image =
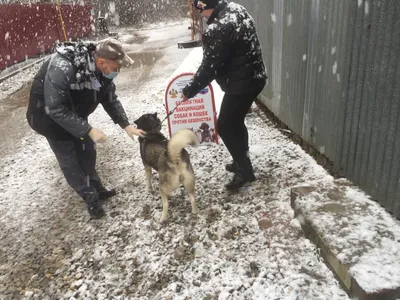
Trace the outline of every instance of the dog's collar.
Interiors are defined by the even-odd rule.
[[[157,131],[158,132],[147,132],[145,136],[139,138],[145,141],[151,141],[158,140],[156,141],[161,142],[168,141],[168,140],[162,133]],[[161,139],[159,138],[162,137]]]

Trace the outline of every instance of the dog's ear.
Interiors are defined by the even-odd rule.
[[[152,117],[157,118],[157,112],[152,115],[154,116]]]

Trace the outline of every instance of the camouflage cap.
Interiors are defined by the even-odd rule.
[[[117,62],[123,66],[127,66],[132,65],[134,61],[127,55],[123,49],[121,42],[115,39],[111,38],[109,38],[99,41],[96,47],[96,55],[102,58],[112,60]]]

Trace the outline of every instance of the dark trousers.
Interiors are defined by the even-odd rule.
[[[250,93],[235,95],[225,95],[222,102],[217,123],[217,131],[231,155],[234,161],[241,168],[247,168],[246,158],[249,147],[249,138],[247,128],[244,122],[247,114],[252,104],[261,91],[261,89]]]
[[[62,141],[55,141],[47,138],[49,144],[56,157],[62,171],[69,185],[83,198],[89,193],[96,193],[103,187],[100,179],[95,169],[96,163],[96,144],[89,138],[85,139],[84,141],[79,139],[74,139]]]

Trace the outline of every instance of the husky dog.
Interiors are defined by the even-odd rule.
[[[182,129],[175,133],[169,141],[161,133],[161,122],[156,113],[154,114],[145,114],[135,121],[137,128],[145,131],[147,136],[139,138],[140,146],[140,153],[145,169],[148,190],[152,193],[152,169],[158,171],[159,175],[159,190],[161,195],[163,207],[161,222],[168,221],[168,198],[182,183],[188,194],[191,202],[193,214],[197,214],[197,208],[195,198],[195,179],[193,170],[188,152],[183,148],[188,145],[197,146],[198,142],[196,135],[188,129]]]

